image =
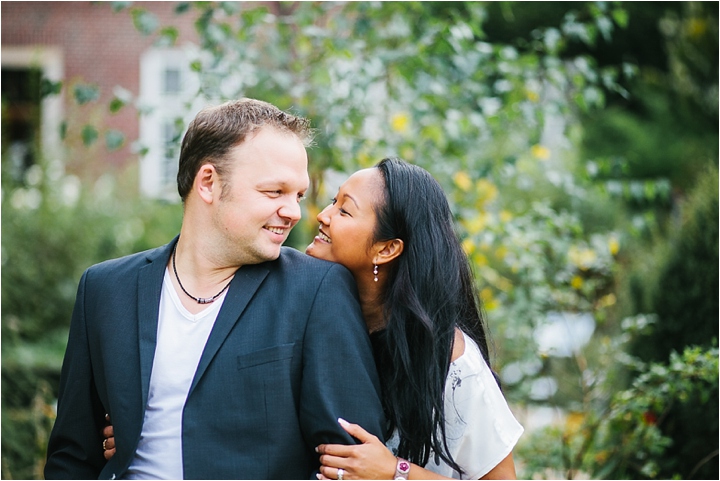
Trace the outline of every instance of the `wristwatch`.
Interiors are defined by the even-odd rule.
[[[396,471],[394,476],[394,480],[408,480],[409,473],[410,469],[410,463],[406,460],[402,458],[398,457],[397,460]]]

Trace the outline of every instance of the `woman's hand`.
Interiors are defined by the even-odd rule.
[[[339,424],[351,435],[363,444],[349,446],[334,444],[324,444],[317,447],[316,451],[321,454],[320,458],[321,466],[318,479],[338,479],[338,470],[343,469],[343,480],[359,479],[392,479],[395,472],[397,460],[390,450],[375,436],[369,433],[357,424],[352,424],[342,419],[338,419]]]
[[[106,460],[110,460],[115,453],[116,452],[114,436],[114,430],[112,425],[110,424],[103,429],[103,437],[105,438],[103,442],[103,453]],[[106,415],[106,419],[109,424],[110,420],[109,415]]]

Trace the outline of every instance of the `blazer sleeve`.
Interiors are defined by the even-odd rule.
[[[353,444],[358,442],[343,430],[337,421],[340,416],[349,422],[358,424],[384,441],[383,431],[384,421],[378,376],[367,331],[357,299],[355,282],[350,272],[340,265],[335,265],[328,271],[319,288],[312,306],[305,334],[303,357],[303,376],[300,406],[300,420],[304,435],[311,449],[322,443]]]
[[[95,387],[91,363],[87,330],[85,306],[85,295],[89,271],[85,271],[80,281],[70,327],[68,344],[62,367],[57,409],[57,417],[49,439],[47,458],[44,474],[46,479],[97,479],[105,462],[102,449],[102,429],[104,425],[104,411]]]

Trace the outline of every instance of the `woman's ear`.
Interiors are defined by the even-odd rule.
[[[393,260],[402,254],[404,247],[404,242],[400,239],[394,239],[378,243],[379,248],[374,257],[374,263],[378,265],[385,264]]]
[[[216,193],[219,195],[220,184],[216,169],[212,164],[207,163],[202,165],[195,177],[195,188],[197,191],[200,198],[207,203],[211,203],[215,200],[213,194]]]

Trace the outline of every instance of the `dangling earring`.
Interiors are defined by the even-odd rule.
[[[378,276],[377,278],[378,272],[378,267],[375,263],[373,271],[374,277],[374,282],[378,282]]]

